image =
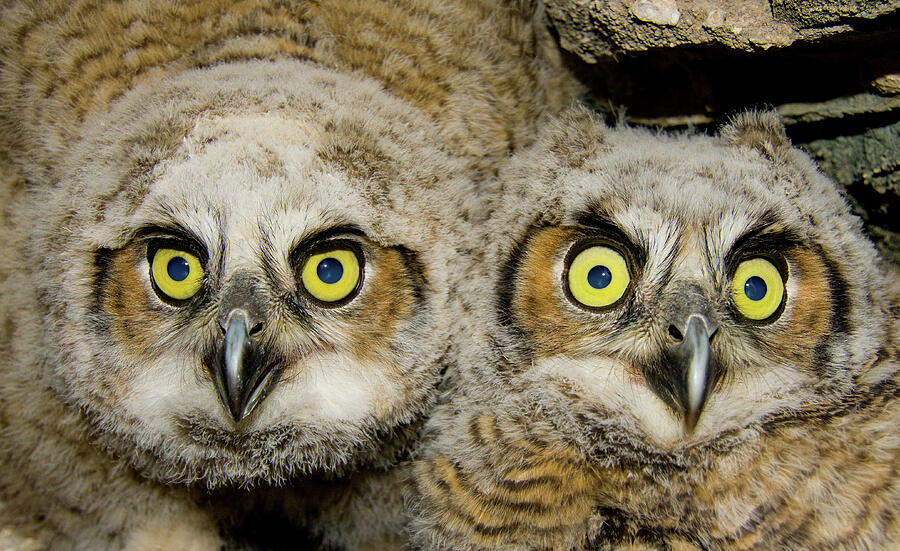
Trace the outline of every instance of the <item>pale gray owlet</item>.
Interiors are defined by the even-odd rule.
[[[388,468],[403,456],[434,399],[447,347],[445,306],[455,219],[466,216],[480,174],[498,158],[530,142],[538,118],[567,104],[576,92],[532,3],[415,1],[120,1],[5,1],[0,12],[0,159],[3,163],[2,337],[0,351],[0,519],[32,544],[57,549],[219,549],[225,520],[261,503],[273,517],[279,514],[267,487],[289,485],[297,517],[324,518],[309,529],[329,544],[355,546],[391,533],[397,493],[353,471]],[[350,486],[347,498],[328,493],[339,485]]]
[[[577,109],[547,130],[534,149],[513,159],[501,173],[492,217],[477,240],[493,244],[471,256],[459,296],[471,330],[459,336],[460,392],[429,423],[431,443],[416,468],[414,540],[420,549],[873,550],[900,547],[900,427],[897,274],[882,264],[838,190],[803,153],[791,147],[775,114],[750,112],[738,116],[715,137],[655,134],[646,130],[605,127],[586,112]]]

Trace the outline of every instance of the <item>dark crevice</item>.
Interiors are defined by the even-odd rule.
[[[716,118],[749,105],[771,105],[820,102],[871,91],[871,81],[879,76],[900,72],[900,30],[882,30],[878,32],[837,36],[811,43],[797,44],[793,47],[753,53],[732,50],[722,45],[689,46],[624,54],[617,59],[604,60],[592,65],[569,53],[567,63],[587,86],[597,107],[624,106],[629,117],[642,119],[702,115]]]
[[[863,134],[870,129],[884,127],[900,122],[900,109],[878,113],[865,113],[818,121],[793,124],[788,127],[788,135],[794,143],[807,143],[815,140],[834,139],[843,136],[851,136]]]
[[[895,29],[900,22],[900,11],[892,14],[881,15],[876,18],[871,18],[844,16],[839,16],[830,21],[826,21],[820,24],[807,24],[809,14],[805,13],[801,16],[791,16],[791,10],[785,9],[773,9],[773,16],[776,21],[792,23],[796,28],[805,29],[825,29],[837,26],[851,26],[855,32],[874,32]],[[798,7],[801,14],[805,11],[805,7]]]
[[[292,524],[289,520],[270,513],[259,513],[249,516],[237,524],[226,525],[221,527],[221,534],[227,543],[222,551],[292,551],[298,550],[339,551],[323,545],[320,539],[306,531]]]
[[[861,206],[856,208],[867,226],[872,225],[881,227],[894,232],[900,232],[900,196],[892,193],[879,193],[874,187],[861,183],[855,183],[847,188],[848,194]],[[878,206],[873,208],[873,204]]]

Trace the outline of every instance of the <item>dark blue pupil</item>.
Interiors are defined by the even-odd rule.
[[[610,270],[605,266],[599,265],[594,267],[588,272],[587,279],[590,286],[596,289],[602,289],[606,287],[610,284],[612,277]]]
[[[320,280],[327,284],[333,284],[339,281],[343,275],[344,270],[341,262],[334,258],[325,258],[318,263],[317,270],[317,275]]]
[[[182,257],[172,257],[167,264],[167,274],[172,280],[180,282],[185,280],[188,276],[190,272],[190,267],[188,261]]]
[[[765,296],[767,292],[767,286],[764,280],[757,276],[751,276],[746,282],[744,286],[745,294],[750,300],[757,301],[762,300]]]

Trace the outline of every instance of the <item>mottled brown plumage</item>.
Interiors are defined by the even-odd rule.
[[[0,520],[4,540],[53,549],[218,549],[233,536],[252,547],[255,537],[277,541],[279,523],[332,547],[401,546],[403,516],[393,466],[409,455],[445,367],[447,281],[462,220],[480,215],[479,182],[499,158],[532,142],[539,119],[566,106],[579,89],[563,67],[535,2],[408,1],[84,2],[5,1],[0,8],[0,153],[3,189],[0,373]],[[315,255],[344,262],[337,273]],[[326,294],[313,293],[315,277]]]
[[[467,403],[464,410],[474,410],[474,414],[463,413],[454,422],[464,421],[456,438],[447,444],[446,452],[426,461],[417,462],[413,468],[417,494],[416,502],[422,505],[418,522],[427,524],[433,531],[418,542],[424,548],[483,549],[505,549],[512,542],[519,542],[519,548],[560,549],[576,546],[583,538],[592,509],[591,489],[593,478],[590,468],[573,448],[560,440],[544,437],[552,434],[552,428],[538,420],[534,425],[523,417],[494,415]]]
[[[715,138],[690,135],[662,136],[627,128],[610,129],[578,110],[550,127],[535,149],[512,160],[502,172],[493,217],[478,238],[493,241],[483,253],[472,253],[459,304],[471,327],[459,335],[459,374],[457,395],[432,421],[424,458],[416,464],[412,502],[418,511],[411,528],[420,549],[749,550],[848,550],[895,549],[900,542],[900,424],[900,316],[897,272],[883,266],[834,184],[820,174],[806,156],[790,147],[774,114],[741,114]],[[585,306],[569,276],[579,255],[592,246],[621,252],[630,277],[619,298],[603,306]],[[732,283],[741,265],[756,258],[772,259],[785,283],[783,300],[758,320],[748,318],[743,306]],[[696,365],[709,366],[699,405],[692,405],[690,381]],[[705,342],[709,360],[680,356],[686,342]],[[507,491],[510,486],[541,489],[535,493]]]
[[[530,143],[539,116],[566,106],[580,89],[563,67],[554,42],[543,24],[543,15],[531,1],[467,2],[336,0],[308,2],[230,1],[127,3],[44,1],[6,2],[0,20],[0,58],[4,64],[0,79],[0,138],[5,149],[32,151],[42,169],[82,134],[83,123],[107,111],[110,103],[134,87],[180,71],[251,59],[304,59],[345,72],[369,76],[440,124],[442,137],[454,152],[490,167],[490,160]]]

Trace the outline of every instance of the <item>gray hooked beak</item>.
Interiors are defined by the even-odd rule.
[[[225,336],[222,344],[217,351],[216,357],[211,363],[211,368],[219,398],[236,422],[241,420],[252,412],[264,396],[266,388],[275,371],[251,345],[251,338],[249,334],[249,314],[241,308],[235,308],[229,312],[225,325]]]
[[[659,330],[667,329],[670,337],[658,356],[649,358],[640,366],[646,382],[653,392],[676,414],[682,414],[685,434],[693,433],[709,395],[722,373],[721,366],[710,349],[710,342],[719,329],[714,302],[708,297],[703,286],[693,281],[677,281],[670,286],[658,306]]]
[[[675,352],[682,369],[681,391],[680,400],[684,409],[685,430],[689,433],[693,432],[706,401],[709,389],[713,382],[714,374],[710,364],[710,339],[715,330],[710,331],[708,321],[704,316],[697,314],[692,314],[688,319],[683,336],[683,340],[677,347]]]

